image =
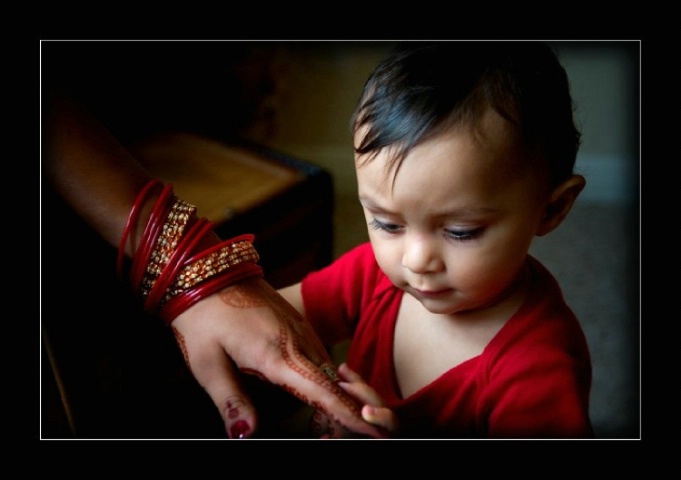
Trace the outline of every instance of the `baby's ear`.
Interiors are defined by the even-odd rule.
[[[564,220],[574,204],[575,200],[586,185],[586,181],[584,177],[580,175],[573,175],[555,188],[551,194],[550,198],[545,207],[544,215],[537,229],[536,235],[541,236],[545,235],[557,228]]]

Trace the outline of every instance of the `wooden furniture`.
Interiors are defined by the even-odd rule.
[[[249,232],[256,235],[255,244],[268,280],[276,288],[297,282],[308,270],[328,264],[332,260],[333,223],[333,186],[330,174],[317,166],[252,144],[227,145],[217,140],[190,133],[173,133],[156,136],[132,147],[136,156],[154,176],[173,184],[176,194],[197,206],[199,215],[207,218],[215,223],[217,232],[223,239]]]

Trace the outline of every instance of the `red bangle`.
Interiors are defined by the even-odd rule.
[[[188,264],[192,263],[203,257],[211,254],[220,250],[226,246],[237,243],[243,241],[254,242],[255,236],[251,234],[244,234],[239,236],[226,240],[212,246],[211,247],[188,259],[186,262]]]
[[[131,230],[136,223],[142,206],[152,188],[163,182],[157,179],[152,179],[146,184],[138,194],[128,217],[121,239],[119,243],[117,261],[117,270],[118,274],[122,279],[123,275],[123,260],[125,256],[125,252],[127,241],[130,236]],[[134,252],[135,248],[133,243],[132,248],[132,252]]]
[[[130,279],[133,291],[138,292],[139,291],[150,256],[163,224],[171,206],[170,201],[173,195],[172,185],[167,184],[156,203],[147,224],[143,234],[142,241],[134,255]]]
[[[201,300],[242,280],[253,277],[263,275],[263,271],[260,265],[253,263],[244,263],[233,269],[226,270],[219,275],[208,280],[198,285],[194,288],[181,293],[176,296],[171,298],[159,311],[159,316],[168,327],[176,317]]]
[[[166,325],[170,325],[177,316],[204,298],[247,278],[263,275],[263,270],[257,263],[259,257],[252,244],[255,237],[250,234],[241,235],[225,241],[219,242],[200,252],[194,252],[215,225],[203,217],[192,223],[188,220],[196,208],[174,196],[172,185],[164,185],[147,221],[138,246],[132,245],[132,262],[129,279],[134,292],[144,299],[144,309],[150,313],[157,313]],[[157,179],[152,179],[139,192],[131,209],[119,243],[117,262],[117,272],[122,276],[123,262],[128,241],[135,238],[131,233],[137,224],[141,209],[153,188],[164,183]],[[185,226],[192,224],[186,231]]]
[[[211,248],[194,257],[186,262],[175,276],[172,283],[166,290],[161,303],[165,303],[171,298],[187,290],[194,288],[201,283],[224,272],[229,269],[234,270],[244,263],[258,263],[259,255],[251,243],[252,235],[244,235],[219,244],[223,247],[218,250]]]
[[[143,298],[147,297],[155,281],[167,264],[170,257],[177,247],[188,223],[196,208],[183,200],[174,196],[174,199],[162,226],[159,230],[157,238],[152,249],[145,268],[141,284],[138,292]]]
[[[200,218],[190,229],[181,240],[157,279],[156,280],[145,302],[145,310],[152,312],[159,306],[165,292],[172,283],[180,269],[184,266],[186,258],[191,254],[198,244],[207,233],[212,230],[213,224],[204,218]]]

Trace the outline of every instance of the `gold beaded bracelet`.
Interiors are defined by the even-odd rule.
[[[196,251],[213,227],[212,223],[203,217],[189,225],[190,220],[196,211],[196,207],[176,197],[170,184],[164,185],[160,180],[152,179],[145,185],[136,198],[123,231],[118,250],[117,265],[118,273],[122,276],[125,251],[144,203],[155,187],[161,184],[163,188],[146,223],[138,248],[132,247],[133,252],[130,270],[130,282],[134,291],[143,298],[145,311],[159,315],[166,325],[170,325],[175,318],[200,300],[228,286],[246,279],[263,275],[263,269],[257,264],[259,257],[252,243],[254,239],[253,234],[245,234],[216,244],[200,252]]]
[[[168,289],[163,299],[163,303],[167,302],[170,298],[191,288],[225,270],[233,267],[243,262],[248,262],[257,263],[259,260],[259,255],[249,240],[239,240],[231,239],[229,244],[222,247],[214,251],[204,252],[201,257],[190,260],[188,265],[181,270],[173,283]]]
[[[175,196],[174,202],[166,219],[150,256],[140,290],[142,298],[146,298],[151,290],[156,280],[167,263],[171,255],[177,247],[178,242],[182,235],[186,225],[191,215],[196,211],[196,207]]]

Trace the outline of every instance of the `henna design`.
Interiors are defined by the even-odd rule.
[[[302,317],[274,290],[270,289],[264,289],[256,285],[252,279],[229,287],[220,292],[219,296],[224,303],[233,307],[240,308],[255,308],[265,306],[269,306],[276,310],[279,316],[288,320],[303,321]]]
[[[189,361],[189,357],[185,342],[184,337],[173,325],[171,328],[176,340],[181,351],[185,362],[187,366],[191,372],[191,366]]]
[[[304,355],[302,354],[298,337],[289,333],[295,330],[294,323],[306,321],[274,290],[264,289],[257,286],[252,279],[229,287],[223,290],[219,294],[220,299],[226,304],[238,308],[252,308],[268,306],[274,309],[280,321],[278,345],[282,357],[288,367],[303,377],[321,386],[337,396],[346,407],[356,416],[362,418],[358,405],[346,396],[344,391]],[[336,432],[332,424],[343,425],[340,421],[329,413],[319,404],[316,408],[321,411],[323,416],[327,417],[328,428],[333,436]],[[309,405],[308,399],[295,390],[287,386],[281,387]],[[261,372],[251,369],[241,369],[246,373],[255,375],[263,379],[267,380]],[[291,346],[287,346],[290,340]]]
[[[316,436],[320,437],[324,432],[324,428],[322,424],[323,419],[322,416],[321,411],[316,409],[313,414],[310,420],[310,426],[311,430]]]
[[[279,344],[281,353],[283,358],[289,367],[305,378],[315,382],[338,396],[345,405],[357,416],[361,417],[360,411],[357,405],[351,400],[344,396],[344,391],[323,372],[302,354],[300,350],[297,338],[291,337],[293,355],[297,361],[306,365],[308,369],[304,368],[296,363],[289,353],[286,347],[289,337],[287,327],[283,323],[280,327],[280,335]]]
[[[278,316],[281,320],[280,327],[280,333],[278,341],[280,352],[287,365],[302,376],[319,384],[343,397],[343,391],[332,382],[327,375],[321,371],[301,353],[298,338],[289,334],[289,330],[293,330],[293,323],[302,319],[280,296],[276,291],[264,290],[258,287],[251,281],[246,281],[230,287],[220,292],[220,298],[226,304],[239,308],[251,308],[263,306],[269,306],[276,310]],[[344,400],[345,404],[359,416],[359,411],[354,403]],[[292,345],[292,355],[288,352],[287,344],[290,338]],[[248,369],[247,373],[252,373],[263,378],[263,374]],[[296,361],[303,363],[307,368],[298,365]]]
[[[320,437],[340,438],[352,436],[350,431],[344,428],[341,423],[333,419],[333,418],[322,405],[315,402],[313,405],[315,409],[312,416],[309,421],[309,425],[311,430],[316,436]]]
[[[264,306],[275,303],[272,300],[272,296],[269,292],[264,297],[261,289],[257,289],[251,281],[247,281],[228,287],[220,292],[219,296],[224,303],[237,308],[251,308]]]
[[[319,384],[326,388],[336,395],[350,410],[356,416],[361,417],[359,407],[352,401],[343,396],[344,392],[336,383],[331,381],[327,375],[316,367],[305,357],[300,352],[297,339],[292,337],[291,341],[293,345],[293,354],[298,361],[312,367],[311,371],[300,366],[292,359],[286,347],[288,336],[288,332],[283,325],[280,329],[280,347],[281,353],[288,366],[298,373],[302,376]],[[340,432],[333,426],[337,426],[345,430],[338,418],[330,414],[322,405],[317,402],[311,404],[315,409],[316,416],[310,419],[312,432],[318,436],[328,435],[334,438],[339,438]],[[294,394],[298,393],[293,391]]]
[[[240,414],[239,406],[240,407],[244,406],[245,402],[243,401],[242,397],[238,396],[234,396],[225,400],[223,408],[227,413],[227,418],[232,419],[237,418]]]

